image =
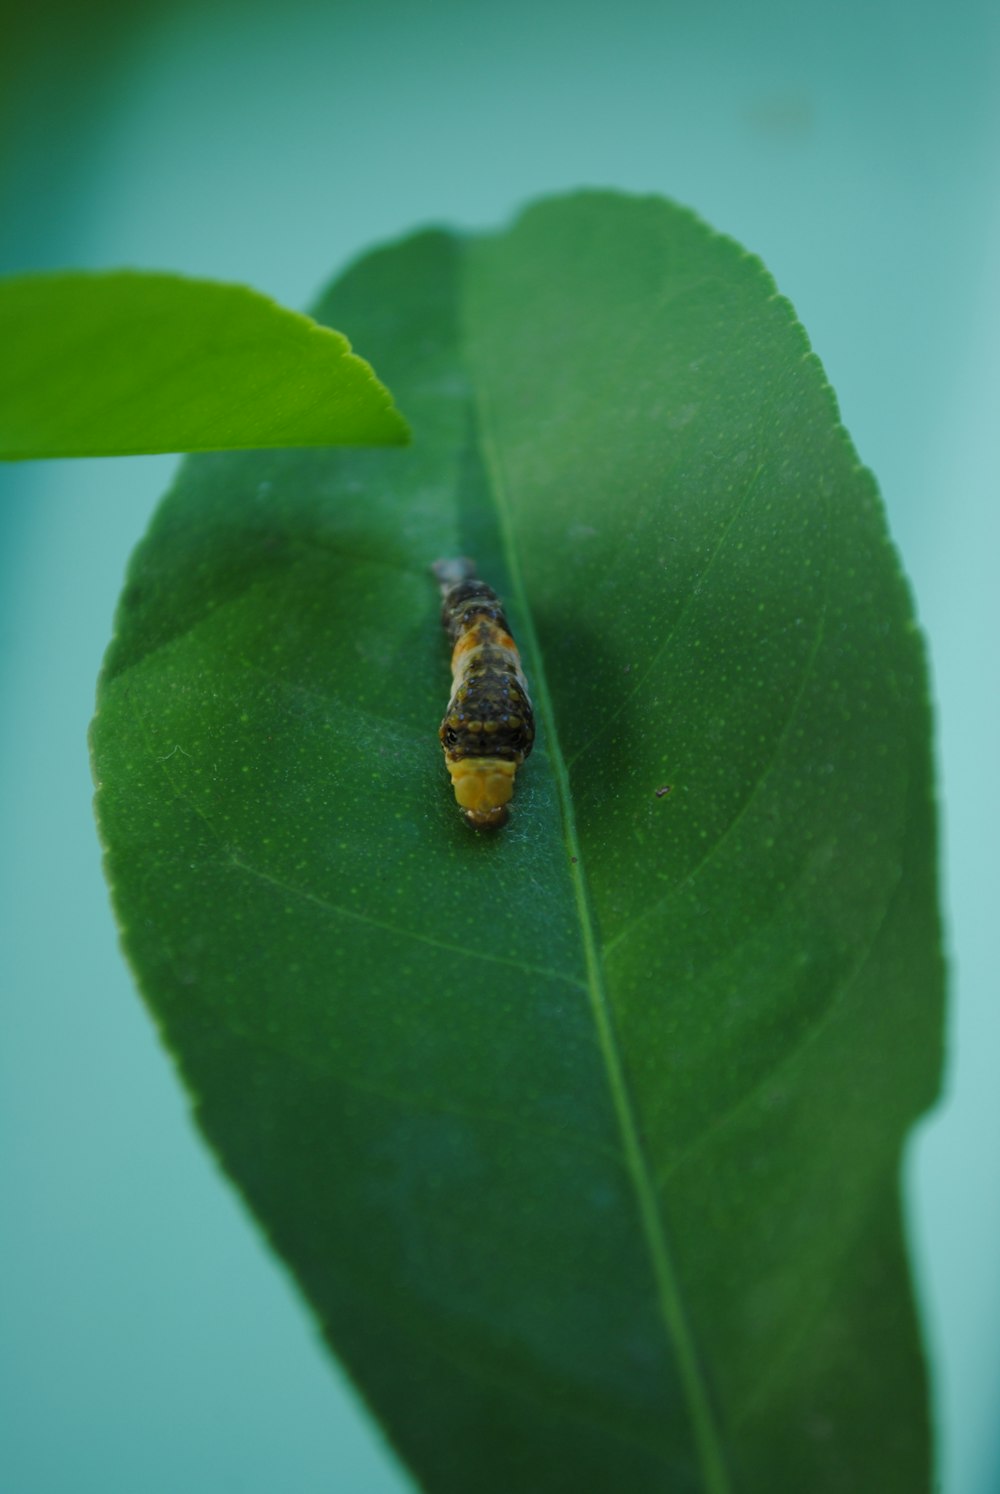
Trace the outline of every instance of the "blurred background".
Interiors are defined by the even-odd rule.
[[[945,903],[953,986],[944,1102],[912,1138],[906,1164],[907,1208],[932,1369],[944,1494],[995,1494],[1000,1487],[1000,1101],[994,895],[999,739],[996,679],[1000,349],[1000,10],[988,0],[938,7],[899,0],[844,0],[837,6],[621,0],[612,5],[426,0],[260,3],[48,0],[31,8],[0,0],[0,270],[137,265],[242,281],[304,309],[331,275],[367,247],[429,223],[491,228],[535,195],[590,184],[673,196],[762,256],[799,313],[832,381],[861,458],[876,471],[928,639],[938,711]],[[329,1489],[351,1494],[402,1494],[410,1483],[329,1358],[296,1294],[196,1137],[181,1093],[119,956],[93,829],[85,735],[124,566],[176,464],[170,457],[0,467],[0,795],[0,984],[4,1009],[0,1083],[0,1487],[22,1494],[218,1494]]]

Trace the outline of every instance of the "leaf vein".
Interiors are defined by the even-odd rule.
[[[753,788],[730,823],[683,878],[635,917],[605,945],[605,956],[609,955],[640,926],[672,900],[685,887],[692,883],[701,871],[712,862],[746,817],[773,770],[789,732],[796,718],[807,688],[813,676],[821,645],[825,638],[829,598],[829,567],[825,573],[824,592],[813,642],[796,692],[767,762],[759,773]]]
[[[723,550],[725,542],[744,510],[764,469],[761,462],[747,483],[745,490],[718,538],[708,561],[691,587],[688,595],[672,625],[643,674],[635,681],[632,689],[619,699],[618,705],[604,720],[597,730],[566,762],[567,771],[590,749],[639,695],[653,671],[670,645],[695,602],[707,578]]]
[[[862,972],[876,944],[892,908],[899,885],[898,878],[867,941],[855,962],[836,983],[825,1005],[800,1035],[796,1043],[776,1060],[743,1095],[713,1119],[712,1123],[659,1173],[656,1180],[657,1188],[661,1188],[672,1175],[695,1156],[755,1101],[779,1076],[794,1069],[834,1019],[843,1001]]]
[[[443,1339],[439,1324],[431,1329],[412,1312],[401,1307],[398,1298],[390,1302],[383,1290],[375,1291],[354,1273],[352,1288],[356,1294],[364,1295],[369,1307],[412,1338],[424,1344],[437,1356],[458,1368],[462,1374],[492,1389],[508,1394],[512,1399],[526,1403],[536,1413],[540,1402],[546,1401],[552,1406],[551,1376],[531,1377],[531,1365],[520,1364],[514,1374],[485,1364],[482,1349],[465,1350],[452,1340]],[[665,1457],[663,1447],[641,1432],[614,1422],[598,1402],[579,1409],[560,1400],[552,1408],[555,1414],[570,1423],[592,1430],[596,1427],[625,1445],[642,1449],[659,1458]],[[334,1354],[341,1353],[334,1329],[325,1325]]]
[[[614,1026],[612,1010],[584,869],[584,860],[575,822],[568,765],[562,754],[550,692],[519,561],[501,458],[494,436],[487,395],[480,384],[481,431],[487,468],[490,472],[505,555],[532,664],[533,689],[549,743],[549,754],[563,817],[569,873],[574,891],[588,976],[586,988],[605,1065],[608,1083],[651,1265],[661,1315],[676,1358],[707,1494],[730,1494],[731,1484],[724,1456],[721,1435],[682,1300],[676,1269],[659,1209],[655,1187]]]
[[[497,1110],[486,1107],[471,1108],[442,1098],[439,1091],[409,1090],[376,1083],[355,1071],[351,1072],[329,1061],[326,1054],[291,1048],[282,1043],[237,1029],[230,1024],[230,1028],[244,1046],[259,1049],[268,1054],[279,1053],[317,1078],[329,1080],[345,1089],[385,1100],[409,1112],[446,1115],[470,1122],[492,1124],[524,1132],[536,1140],[546,1139],[585,1154],[606,1157],[621,1164],[622,1155],[614,1148],[582,1135],[579,1130],[555,1125],[540,1125],[522,1112]],[[331,1043],[327,1053],[339,1053],[338,1045]]]
[[[380,919],[370,914],[338,904],[276,876],[244,860],[231,848],[226,848],[230,863],[236,868],[284,892],[309,902],[328,912],[446,952],[460,954],[473,960],[499,964],[513,968],[525,974],[533,974],[560,981],[581,989],[585,988],[582,980],[565,972],[524,962],[515,958],[468,947],[457,943],[441,940],[420,931]]]

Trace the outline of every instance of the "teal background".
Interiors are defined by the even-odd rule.
[[[588,184],[670,194],[761,255],[809,329],[862,458],[876,470],[929,640],[938,708],[946,911],[954,986],[945,1102],[915,1135],[906,1163],[907,1199],[934,1380],[944,1494],[994,1494],[1000,1486],[1000,1215],[995,922],[998,724],[995,665],[1000,294],[1000,13],[984,0],[944,9],[854,0],[836,7],[709,0],[697,9],[621,0],[613,6],[460,3],[226,4],[121,10],[107,0],[99,12],[53,6],[35,32],[5,30],[0,127],[0,268],[133,265],[244,280],[294,306],[307,306],[333,271],[372,244],[430,222],[488,228],[536,194]],[[0,1487],[24,1494],[308,1490],[387,1494],[410,1485],[323,1350],[304,1308],[194,1133],[183,1098],[118,953],[91,817],[85,734],[124,565],[175,465],[169,457],[0,467],[2,735],[0,1161]]]

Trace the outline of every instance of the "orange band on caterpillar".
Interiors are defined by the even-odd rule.
[[[517,770],[532,750],[535,734],[532,707],[518,651],[496,593],[475,576],[475,562],[463,558],[437,561],[432,569],[442,589],[442,621],[452,643],[452,697],[439,733],[457,801],[468,823],[476,829],[496,828],[506,823]]]

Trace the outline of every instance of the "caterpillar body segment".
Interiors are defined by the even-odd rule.
[[[432,568],[442,593],[442,621],[452,644],[452,695],[439,732],[456,799],[468,823],[475,829],[498,828],[507,822],[516,773],[532,749],[535,733],[532,706],[518,651],[497,594],[475,575],[475,563],[465,557],[438,561]]]

